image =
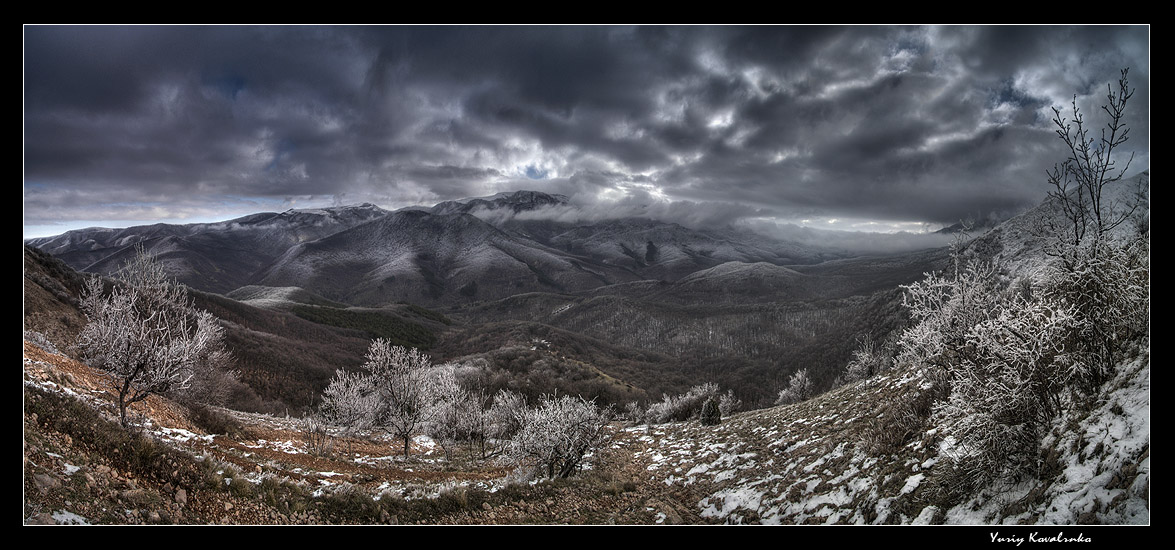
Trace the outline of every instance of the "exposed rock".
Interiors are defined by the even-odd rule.
[[[57,523],[49,513],[42,512],[33,516],[26,521],[27,524],[34,525],[54,525]]]
[[[683,523],[681,516],[670,506],[660,501],[653,499],[651,499],[646,502],[646,506],[660,512],[665,515],[664,523],[670,525],[679,525]]]
[[[57,488],[61,486],[61,481],[54,477],[46,474],[36,474],[34,477],[34,483],[37,489],[43,494],[48,492],[49,490]]]
[[[136,501],[140,499],[145,493],[144,489],[132,488],[121,492],[119,495],[121,499],[125,500]]]

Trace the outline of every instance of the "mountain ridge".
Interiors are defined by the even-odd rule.
[[[849,256],[842,251],[786,242],[735,229],[692,229],[675,223],[642,218],[624,218],[575,223],[525,216],[552,207],[570,207],[569,197],[533,191],[519,191],[439,203],[435,206],[388,211],[372,204],[256,213],[221,222],[178,225],[157,224],[118,229],[73,230],[57,236],[29,239],[25,242],[61,258],[74,269],[105,274],[115,273],[138,245],[156,255],[179,281],[201,290],[225,294],[249,285],[283,287],[305,285],[310,292],[355,305],[378,306],[402,300],[443,306],[504,297],[517,292],[546,291],[573,292],[642,279],[675,281],[697,271],[732,261],[781,265],[812,263]]]

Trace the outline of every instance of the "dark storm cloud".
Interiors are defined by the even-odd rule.
[[[568,194],[593,213],[637,211],[699,224],[763,216],[814,216],[943,223],[1019,209],[1037,202],[1044,194],[1043,172],[1062,156],[1049,119],[1052,105],[1065,105],[1075,95],[1087,116],[1104,100],[1106,84],[1128,65],[1136,94],[1130,119],[1136,169],[1148,167],[1149,29],[1145,27],[63,27],[25,27],[25,222],[83,219],[122,208],[145,219],[232,210],[243,213],[261,199],[330,203],[370,201],[392,207],[526,188]]]

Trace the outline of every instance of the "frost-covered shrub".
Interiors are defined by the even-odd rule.
[[[219,406],[225,406],[234,392],[247,387],[240,381],[238,372],[232,368],[232,358],[226,350],[211,350],[203,359],[194,363],[192,368],[193,376],[189,387],[172,393],[176,396],[188,400]]]
[[[472,393],[461,388],[456,377],[456,365],[446,364],[428,369],[424,375],[426,390],[425,406],[427,410],[422,426],[423,431],[441,445],[447,455],[451,453],[453,447],[457,442],[474,440],[480,434],[476,433],[481,423],[482,408],[481,403]]]
[[[950,372],[951,390],[948,399],[935,407],[935,418],[944,434],[953,436],[958,444],[953,456],[973,472],[971,478],[979,485],[997,476],[1027,474],[1034,465],[1039,444],[1051,420],[1059,413],[1064,392],[1082,371],[1086,355],[1077,350],[1076,338],[1083,323],[1065,305],[1046,301],[1018,301],[1002,309],[996,318],[977,324],[968,334],[968,352]]]
[[[647,421],[651,423],[663,423],[677,421],[685,421],[700,415],[702,406],[707,399],[718,397],[719,393],[719,385],[712,383],[705,383],[692,388],[684,394],[676,396],[664,395],[661,401],[650,406],[646,414]]]
[[[718,402],[718,406],[720,414],[724,418],[741,409],[742,405],[742,401],[735,396],[732,390],[728,390],[727,393],[722,395]]]
[[[321,456],[330,454],[333,448],[333,444],[328,432],[325,424],[318,419],[311,417],[306,417],[302,423],[302,431],[305,447],[307,452],[317,456]]]
[[[1143,242],[1118,246],[1101,240],[1070,250],[1034,283],[1024,280],[1001,286],[992,269],[967,267],[953,277],[938,275],[909,287],[908,301],[917,323],[902,335],[901,359],[944,373],[950,390],[934,407],[933,419],[944,439],[952,443],[947,454],[961,471],[961,478],[978,487],[998,477],[1033,473],[1042,436],[1069,399],[1091,396],[1111,374],[1122,346],[1146,332],[1149,316],[1149,258]]]
[[[858,381],[867,379],[887,370],[891,367],[893,360],[892,349],[877,343],[872,339],[867,338],[860,341],[858,348],[853,353],[852,358],[846,368],[845,372],[834,382],[834,386],[839,386]]]
[[[1083,350],[1091,355],[1077,381],[1087,392],[1101,385],[1109,376],[1123,346],[1131,340],[1146,333],[1149,328],[1150,304],[1150,269],[1148,244],[1144,239],[1121,245],[1102,241],[1074,249],[1069,256],[1053,266],[1040,293],[1046,298],[1072,307],[1075,316],[1082,321],[1078,342]]]
[[[537,408],[527,411],[521,428],[511,440],[508,451],[510,457],[524,465],[533,467],[536,472],[551,478],[565,478],[575,473],[588,453],[603,443],[607,436],[606,428],[610,418],[610,409],[601,410],[592,402],[579,397],[561,396],[545,396]]]
[[[527,412],[527,407],[525,399],[521,394],[508,390],[500,390],[494,397],[489,411],[490,433],[491,437],[502,440],[509,440],[522,428]]]
[[[781,405],[795,403],[809,399],[815,395],[815,387],[806,368],[795,372],[789,379],[789,386],[781,391],[778,395],[776,402],[777,405]]]
[[[956,361],[958,353],[965,348],[967,335],[971,328],[995,315],[1004,293],[997,269],[993,264],[981,262],[968,262],[956,252],[954,269],[948,272],[927,274],[923,280],[903,287],[907,290],[902,300],[915,323],[900,336],[898,362],[934,365],[948,367]]]
[[[645,411],[638,402],[633,401],[626,404],[623,411],[623,417],[627,420],[633,423],[639,423],[643,421],[645,417]]]
[[[60,353],[51,341],[43,334],[37,331],[25,330],[24,332],[23,339],[39,347],[47,352],[54,354],[60,354]]]

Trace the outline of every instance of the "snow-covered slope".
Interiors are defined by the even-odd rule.
[[[1150,444],[1150,350],[1141,349],[1119,367],[1091,410],[1071,410],[1056,419],[1044,444],[1042,478],[987,487],[975,493],[952,497],[949,448],[933,430],[912,435],[910,443],[893,452],[877,452],[875,423],[897,397],[919,392],[926,384],[922,372],[898,370],[833,391],[803,403],[735,415],[714,428],[693,423],[629,428],[648,445],[649,475],[667,485],[687,487],[708,495],[696,503],[701,516],[730,523],[800,524],[1032,524],[1059,525],[1103,523],[1122,524],[1149,524]]]

